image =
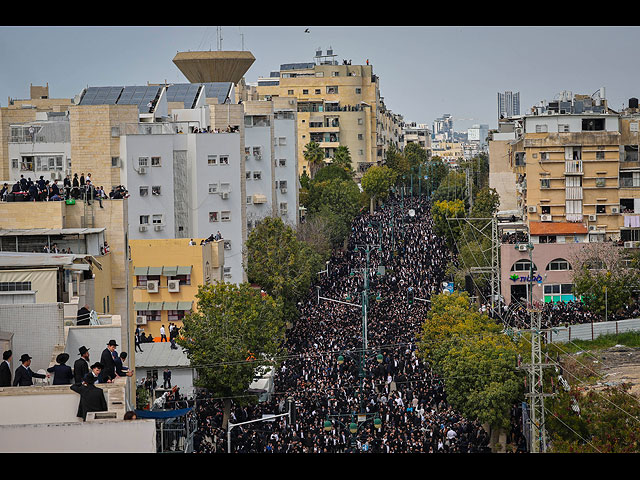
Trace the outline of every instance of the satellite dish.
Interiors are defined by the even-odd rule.
[[[410,209],[408,213],[410,217],[414,217],[415,215],[415,211],[414,209]]]

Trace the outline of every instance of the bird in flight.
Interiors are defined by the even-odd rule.
[[[306,30],[305,28],[305,33],[310,33],[310,31],[308,27]]]

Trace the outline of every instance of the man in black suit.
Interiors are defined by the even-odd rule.
[[[95,377],[92,375],[88,375],[83,382],[74,384],[69,388],[80,395],[80,400],[77,415],[85,420],[88,412],[92,412],[107,411],[108,409],[104,394],[101,388],[95,386]]]
[[[115,369],[116,366],[113,357],[113,352],[118,345],[115,340],[111,339],[108,343],[106,348],[102,351],[100,362],[103,367],[99,379],[100,383],[105,383],[110,381],[116,378],[116,374]]]
[[[13,386],[29,386],[33,385],[32,377],[45,379],[51,375],[47,374],[45,375],[32,372],[30,368],[31,361],[32,357],[27,354],[23,354],[20,359],[21,365],[16,369],[15,373],[15,377],[13,382]]]
[[[78,310],[77,315],[77,320],[76,325],[89,325],[90,323],[90,311],[89,306],[90,305],[86,304]]]
[[[3,360],[0,366],[0,387],[11,387],[11,381],[12,375],[11,370],[10,363],[12,356],[12,350],[8,350],[3,353]]]
[[[89,349],[82,345],[79,349],[79,354],[81,357],[74,362],[74,368],[73,366],[74,374],[74,378],[76,383],[81,383],[84,377],[89,371]]]

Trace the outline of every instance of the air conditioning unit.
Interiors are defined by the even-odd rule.
[[[593,225],[590,225],[589,227],[589,231],[595,231],[597,230],[597,226]]]
[[[536,213],[537,208],[534,204],[533,206],[529,206],[527,207],[527,211],[530,213]]]
[[[254,156],[255,160],[262,160],[262,155],[260,154],[258,154]]]
[[[280,189],[280,190],[282,194],[286,194],[287,192],[287,188],[285,187],[281,188]]]
[[[611,208],[611,213],[614,214],[619,214],[619,207],[615,206],[614,206],[612,207]]]
[[[139,231],[142,232],[146,232],[148,230],[148,226],[146,225],[140,225],[139,227]]]
[[[221,195],[222,199],[229,199],[229,192],[222,192]]]
[[[224,249],[227,250],[231,250],[231,242],[229,240],[225,240],[224,243]]]
[[[147,281],[147,292],[150,293],[158,293],[159,289],[159,281],[155,280],[151,280]]]
[[[142,315],[143,316],[139,315],[140,316],[136,316],[136,325],[143,325],[147,324],[147,320],[146,316]]]
[[[624,248],[633,248],[634,246],[634,242],[632,241],[627,241],[625,242],[624,243]]]
[[[518,250],[521,251],[527,251],[527,245],[525,244],[519,244],[518,246]]]
[[[168,291],[171,292],[179,292],[180,290],[180,281],[178,280],[168,280]]]
[[[597,216],[594,214],[589,214],[589,221],[595,221],[597,220]]]
[[[154,225],[154,230],[157,231],[162,231],[164,229],[164,225],[158,224],[156,225]]]
[[[548,214],[544,214],[540,216],[540,220],[544,222],[551,222],[552,220],[552,215]]]
[[[138,173],[141,174],[146,174],[147,172],[147,167],[145,167],[141,166],[140,168],[139,166]]]

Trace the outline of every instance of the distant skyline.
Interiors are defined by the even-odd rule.
[[[355,64],[365,64],[368,59],[380,81],[380,90],[387,107],[408,121],[430,125],[444,114],[452,114],[456,131],[465,131],[474,124],[497,125],[497,93],[507,91],[520,92],[521,114],[541,100],[551,100],[563,90],[589,95],[604,86],[611,109],[618,110],[632,97],[640,98],[640,65],[637,61],[637,47],[640,43],[640,27],[603,27],[555,26],[550,27],[452,26],[375,26],[222,26],[222,50],[249,50],[257,59],[245,76],[247,82],[253,83],[285,63],[312,62],[316,50],[332,48],[339,63],[345,58]],[[187,83],[186,79],[171,60],[178,51],[218,50],[217,26],[160,27],[146,26],[47,27],[43,26],[0,26],[0,106],[6,107],[8,98],[29,98],[29,85],[48,85],[51,98],[71,98],[88,86],[137,85],[162,82]]]

